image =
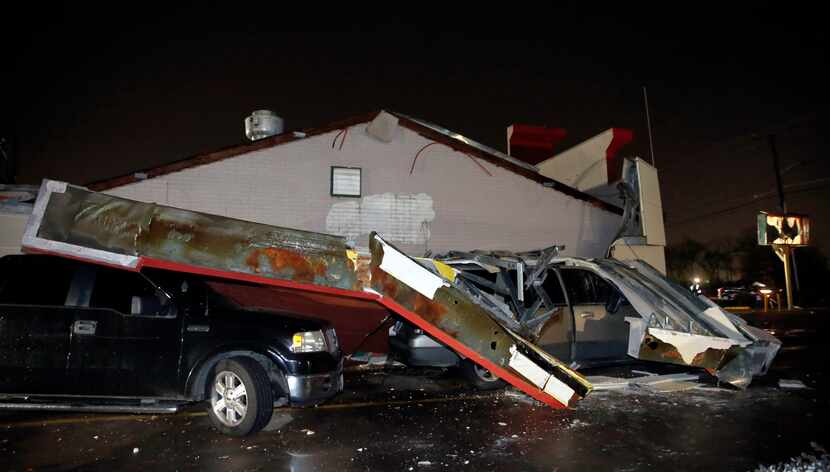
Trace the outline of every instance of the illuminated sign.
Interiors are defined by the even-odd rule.
[[[804,246],[809,244],[810,234],[810,220],[806,215],[794,214],[771,214],[762,212],[757,215],[758,241],[758,245],[777,245]]]

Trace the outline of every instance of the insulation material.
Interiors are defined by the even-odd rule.
[[[674,346],[684,363],[691,365],[695,364],[696,360],[699,356],[705,355],[707,350],[712,349],[722,351],[726,351],[733,346],[742,344],[745,345],[750,343],[746,339],[742,343],[729,339],[698,335],[655,328],[649,328],[647,333],[656,339],[664,343]]]
[[[400,244],[423,244],[430,239],[430,224],[436,216],[433,206],[432,196],[423,193],[417,194],[405,194],[385,193],[374,195],[368,195],[359,200],[337,201],[331,207],[326,218],[326,232],[343,236],[352,241],[364,241],[369,234],[374,231],[384,235],[385,239]]]

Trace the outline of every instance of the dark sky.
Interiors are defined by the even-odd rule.
[[[625,153],[648,156],[641,86],[648,86],[669,239],[675,242],[685,237],[719,241],[753,225],[756,210],[775,208],[776,198],[755,198],[775,189],[767,133],[777,134],[783,168],[804,161],[785,174],[792,210],[808,211],[815,217],[814,235],[830,249],[829,180],[826,139],[818,133],[818,117],[826,102],[826,27],[819,10],[782,10],[778,4],[674,4],[635,11],[623,3],[545,8],[509,4],[453,10],[444,5],[407,4],[405,14],[380,18],[392,5],[380,5],[357,12],[353,6],[320,4],[302,12],[250,2],[237,8],[207,5],[109,10],[75,3],[59,6],[32,6],[6,12],[2,34],[3,69],[2,132],[15,143],[18,183],[35,183],[45,176],[83,184],[243,142],[243,118],[254,109],[269,108],[284,117],[289,130],[318,125],[384,107],[430,120],[499,149],[505,149],[505,126],[517,122],[567,128],[573,143],[612,126],[633,128],[636,140]]]

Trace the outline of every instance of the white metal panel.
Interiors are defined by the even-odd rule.
[[[541,174],[583,191],[589,190],[607,184],[608,178],[606,159],[606,151],[614,137],[613,129],[609,129],[557,155],[537,164]]]
[[[642,160],[638,158],[636,162],[638,173],[641,210],[641,217],[644,235],[648,244],[653,245],[665,246],[666,240],[663,217],[662,203],[658,176],[656,168]]]
[[[623,261],[634,260],[643,260],[663,274],[666,274],[665,246],[656,246],[632,244],[626,244],[622,238],[615,242],[610,255],[615,259]]]

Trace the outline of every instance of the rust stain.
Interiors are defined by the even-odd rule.
[[[246,265],[255,273],[259,273],[260,271],[259,255],[260,253],[259,249],[255,249],[250,252],[245,261]]]
[[[294,251],[278,248],[253,249],[245,259],[245,264],[253,271],[257,273],[261,272],[260,256],[267,258],[272,271],[276,273],[284,273],[289,270],[293,271],[291,278],[296,281],[310,283],[314,281],[317,276],[322,277],[326,277],[328,268],[325,261],[310,262],[304,257]]]
[[[378,266],[374,264],[371,269],[371,278],[373,286],[377,289],[379,288],[381,293],[399,301],[397,299],[399,284],[397,280],[391,277]]]
[[[414,311],[424,319],[433,325],[440,326],[440,323],[448,310],[446,307],[438,303],[433,302],[419,293],[415,295],[414,306]]]
[[[327,265],[325,261],[321,260],[317,261],[314,265],[314,271],[315,275],[321,277],[325,277],[327,273]]]
[[[312,264],[304,257],[292,251],[280,248],[265,248],[260,252],[268,258],[272,271],[282,273],[289,269],[293,270],[293,274],[292,279],[296,281],[310,283],[314,281],[315,277],[315,270]]]
[[[675,346],[656,339],[647,335],[644,339],[640,349],[639,358],[643,360],[648,360],[697,367],[701,367],[709,369],[716,369],[720,367],[727,351],[710,348],[699,353],[693,358],[691,362],[686,362],[678,351]]]
[[[693,360],[691,365],[695,366],[716,368],[720,366],[727,351],[718,349],[709,348],[702,352],[697,354]]]
[[[674,346],[663,342],[646,335],[641,346],[639,358],[645,360],[650,360],[667,362],[676,364],[687,365],[680,354]]]

